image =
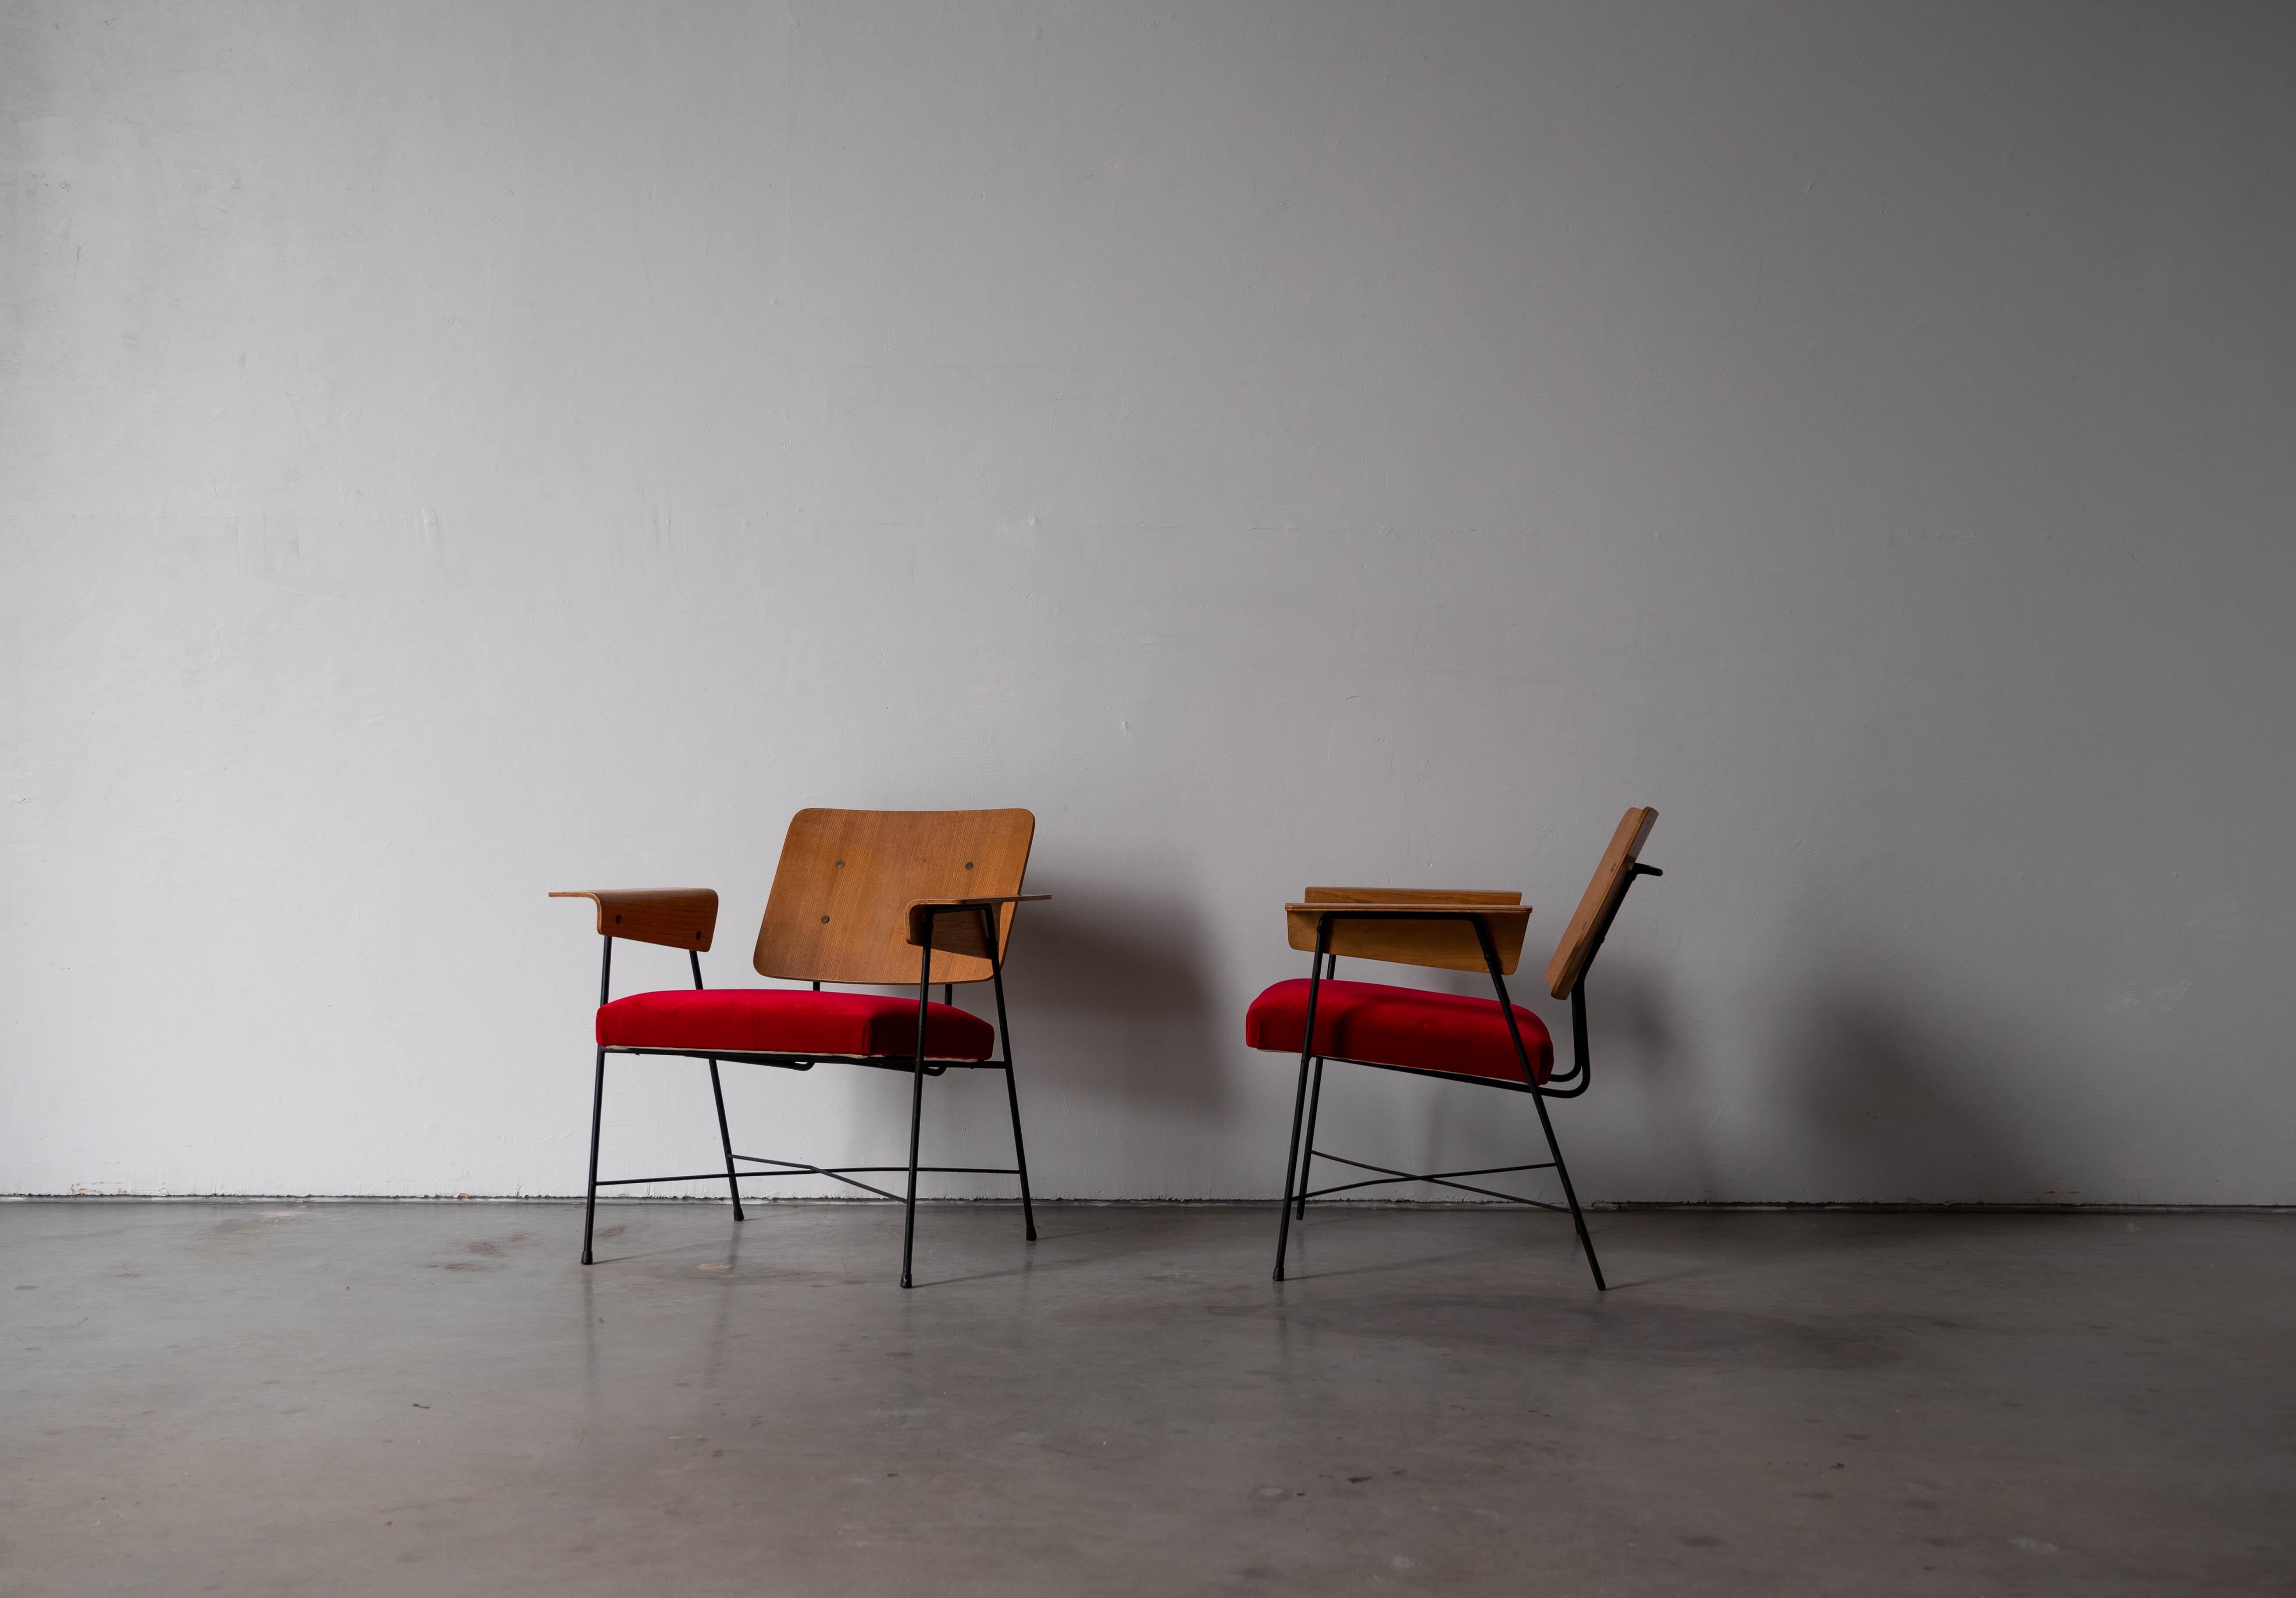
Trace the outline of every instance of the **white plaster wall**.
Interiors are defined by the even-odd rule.
[[[756,981],[746,959],[784,824],[799,806],[1032,807],[1040,830],[1011,984],[1039,1192],[1092,1196],[1268,1194],[1277,1183],[1292,1069],[1240,1046],[1249,996],[1292,973],[1277,906],[1310,880],[1524,888],[1542,960],[1622,807],[1657,805],[1654,863],[1596,972],[1597,1088],[1558,1120],[1594,1199],[2292,1201],[2288,824],[2296,342],[2291,12],[2269,6],[1138,4],[9,4],[0,9],[0,1191],[565,1194],[581,1185],[596,939],[557,886],[701,884],[725,895],[712,982]],[[1536,1135],[1524,1104],[1418,1083],[1334,1078],[1328,1141],[1374,1158],[1490,1163]],[[897,1150],[906,1084],[827,1069],[805,1078],[734,1070],[728,1096],[751,1150],[821,1159]],[[614,1078],[610,1166],[705,1167],[715,1142],[699,1067],[654,1062]],[[930,1149],[963,1161],[1002,1153],[1001,1104],[988,1080],[933,1088]],[[682,982],[675,954],[630,950],[626,984]]]

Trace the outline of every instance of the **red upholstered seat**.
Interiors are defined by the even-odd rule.
[[[1326,979],[1316,993],[1316,1054],[1402,1068],[1523,1082],[1522,1071],[1497,1001],[1357,981]],[[1250,1047],[1295,1054],[1302,1051],[1310,982],[1298,978],[1268,987],[1251,1004],[1246,1015],[1245,1040]],[[1550,1032],[1538,1015],[1518,1005],[1512,1008],[1537,1081],[1544,1083],[1551,1073],[1554,1053]]]
[[[596,1042],[603,1046],[769,1053],[914,1058],[918,1012],[914,999],[850,992],[777,988],[672,989],[636,994],[609,1003],[596,1012]],[[986,1021],[954,1006],[929,1004],[925,1050],[931,1060],[987,1060],[994,1047],[994,1030]]]

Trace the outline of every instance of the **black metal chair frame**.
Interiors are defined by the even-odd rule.
[[[1287,1160],[1274,1280],[1283,1281],[1290,1227],[1295,1217],[1304,1222],[1308,1200],[1371,1186],[1405,1183],[1428,1183],[1531,1208],[1568,1212],[1598,1291],[1608,1288],[1546,1106],[1548,1098],[1574,1098],[1585,1093],[1592,1079],[1584,982],[1634,879],[1663,876],[1662,870],[1634,862],[1610,917],[1596,930],[1584,965],[1570,993],[1573,1034],[1573,1065],[1570,1071],[1542,1085],[1536,1081],[1487,922],[1474,912],[1416,910],[1406,906],[1335,905],[1319,914],[1292,1126]],[[1351,920],[1463,921],[1472,925],[1522,1072],[1522,1083],[1464,1074],[1428,1070],[1312,1053],[1321,982],[1335,977],[1337,956],[1329,953],[1332,926]],[[1407,1173],[1315,1149],[1314,1139],[1325,1061],[1531,1095],[1551,1158],[1549,1161],[1424,1174]],[[1555,1170],[1567,1202],[1561,1206],[1455,1180],[1544,1169]],[[1313,1161],[1317,1156],[1335,1163],[1382,1175],[1309,1191]]]
[[[996,905],[919,906],[925,925],[918,987],[917,1041],[914,1057],[726,1052],[631,1046],[600,1046],[597,1051],[581,1264],[591,1265],[596,1194],[601,1187],[717,1179],[720,1172],[603,1179],[597,1175],[607,1055],[611,1054],[673,1056],[707,1060],[726,1164],[724,1172],[737,1223],[745,1219],[738,1183],[742,1179],[812,1175],[829,1176],[881,1198],[906,1205],[900,1287],[911,1288],[917,1183],[919,1174],[1012,1174],[1019,1177],[1027,1241],[1037,1239],[1006,1020]],[[914,1080],[907,1165],[832,1168],[734,1152],[718,1068],[721,1061],[806,1071],[818,1062],[841,1063],[910,1072]],[[939,916],[978,912],[991,968],[1000,1058],[981,1061],[929,1058],[925,1053],[931,956]],[[1015,1147],[1015,1168],[951,1168],[918,1164],[924,1080],[952,1069],[1001,1069],[1004,1074]],[[854,1178],[857,1175],[907,1172],[906,1196]],[[602,957],[600,1007],[609,1002],[613,938],[607,935]],[[697,952],[687,949],[696,990],[703,986]],[[740,1171],[736,1162],[775,1168]],[[945,1002],[953,1004],[953,984],[944,984]]]

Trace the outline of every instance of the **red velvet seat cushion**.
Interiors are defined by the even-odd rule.
[[[1316,1000],[1315,1053],[1418,1070],[1431,1070],[1523,1083],[1522,1071],[1497,1001],[1370,983],[1329,979],[1321,983]],[[1250,1047],[1297,1054],[1302,1051],[1310,981],[1298,978],[1269,987],[1249,1006],[1244,1037]],[[1518,1005],[1512,1008],[1538,1082],[1547,1080],[1554,1054],[1549,1030],[1537,1014]]]
[[[727,988],[713,990],[668,990],[636,994],[609,1003],[596,1012],[596,1038],[600,1045],[734,1053],[914,1057],[918,1028],[914,999],[850,992],[773,988]],[[929,1059],[983,1060],[994,1051],[994,1031],[988,1022],[952,1005],[929,1004],[925,1047]]]

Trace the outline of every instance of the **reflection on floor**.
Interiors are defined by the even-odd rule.
[[[1592,1217],[1615,1291],[1596,1296],[1559,1217],[1436,1209],[1328,1209],[1295,1233],[1295,1280],[1272,1283],[1273,1208],[1042,1206],[1033,1249],[1008,1207],[937,1206],[920,1214],[918,1291],[896,1288],[900,1215],[883,1206],[759,1204],[740,1227],[720,1205],[602,1206],[598,1265],[578,1267],[578,1207],[502,1204],[161,1204],[115,1201],[0,1204],[0,1591],[23,1597],[101,1593],[869,1594],[2285,1593],[2296,1589],[2296,1217],[1630,1213]]]

